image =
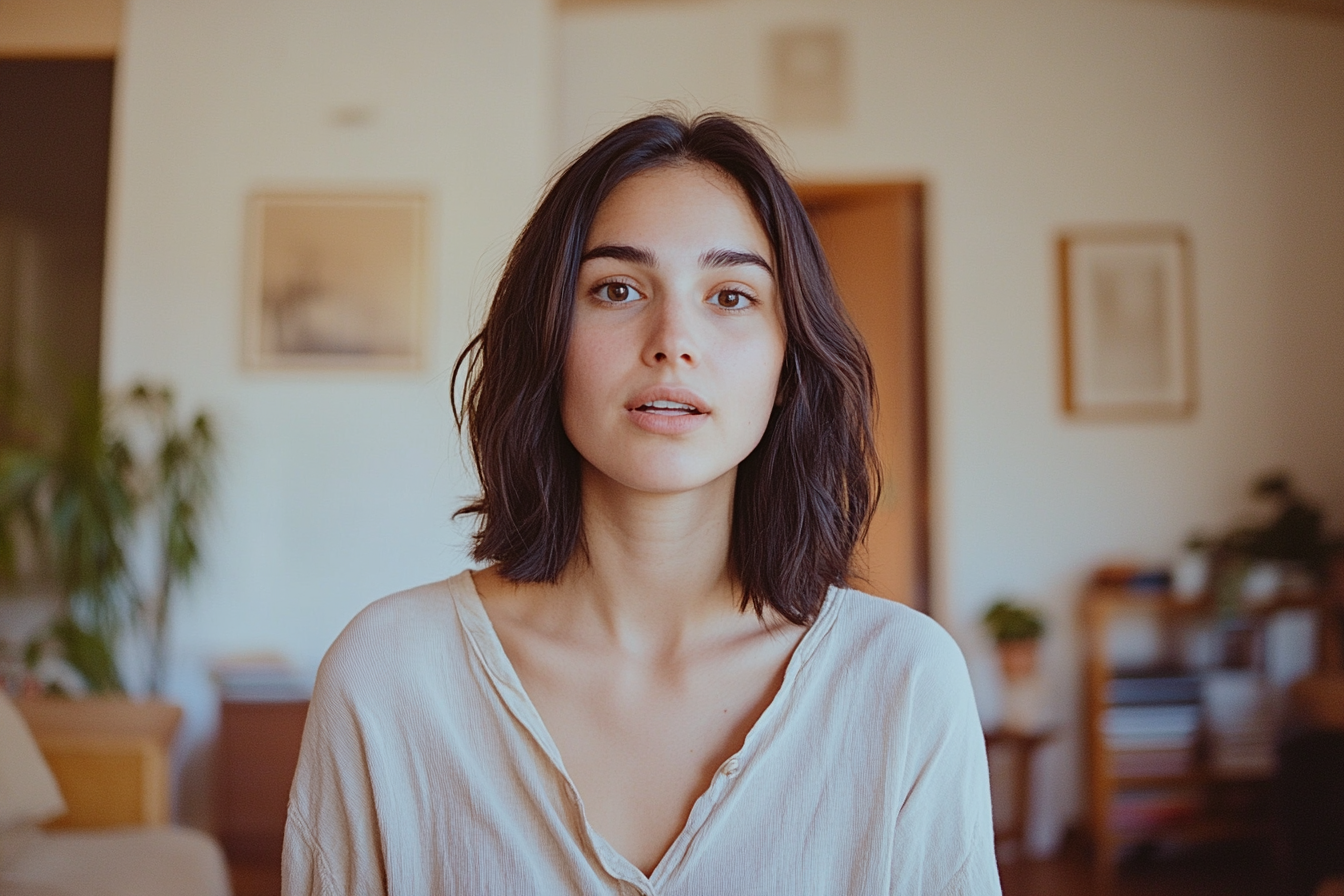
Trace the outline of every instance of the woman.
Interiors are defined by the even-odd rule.
[[[465,416],[482,488],[474,556],[493,565],[373,603],[350,624],[322,662],[289,809],[284,869],[286,894],[997,894],[983,742],[963,662],[952,640],[924,615],[843,587],[879,487],[870,420],[874,398],[868,353],[846,317],[800,202],[758,141],[736,120],[711,114],[688,122],[656,114],[617,128],[578,158],[556,179],[512,250],[484,327],[458,362],[467,377]]]

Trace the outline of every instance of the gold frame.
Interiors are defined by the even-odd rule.
[[[428,324],[427,222],[429,201],[423,192],[316,190],[312,191],[259,191],[248,196],[242,307],[242,364],[249,370],[354,371],[416,371],[425,367]]]
[[[1070,228],[1059,235],[1057,242],[1058,281],[1060,313],[1062,407],[1067,416],[1084,419],[1113,420],[1173,419],[1192,417],[1197,404],[1194,306],[1190,240],[1184,228],[1173,225]],[[1117,314],[1106,309],[1122,302],[1116,285],[1127,269],[1149,278],[1150,291],[1138,297],[1147,308],[1140,308],[1139,340],[1129,333],[1130,347],[1123,345],[1124,339],[1107,342],[1102,321]],[[1128,362],[1128,373],[1152,379],[1151,389],[1132,385],[1129,391],[1105,383],[1101,372],[1106,356]],[[1094,288],[1105,274],[1112,287],[1100,296]],[[1151,363],[1136,364],[1135,347]]]

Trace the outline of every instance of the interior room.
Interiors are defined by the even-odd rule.
[[[453,420],[453,363],[481,322],[510,245],[551,177],[599,134],[655,107],[730,111],[772,133],[879,369],[879,442],[888,483],[863,555],[866,589],[929,613],[965,654],[989,750],[1005,893],[1344,893],[1344,807],[1325,802],[1344,708],[1344,5],[1334,0],[390,0],[0,0],[0,429],[5,457],[0,676],[59,786],[65,814],[30,816],[61,833],[128,824],[182,834],[140,849],[186,849],[220,893],[278,893],[279,836],[308,694],[325,650],[372,600],[470,567],[471,519],[454,515],[476,492],[466,445]],[[125,513],[101,561],[117,568],[110,579],[53,576],[27,496],[50,501],[42,466],[81,431],[141,473],[106,480],[112,515],[133,478],[166,482]],[[134,701],[81,713],[85,694],[121,691]],[[120,627],[98,628],[114,605],[134,609]],[[1331,732],[1294,753],[1302,732]],[[1330,829],[1340,840],[1302,845]]]

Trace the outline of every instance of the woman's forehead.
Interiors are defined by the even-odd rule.
[[[696,162],[657,167],[631,176],[616,186],[599,207],[585,243],[585,252],[613,240],[632,245],[650,243],[718,245],[724,241],[757,251],[763,255],[773,255],[770,240],[744,190],[735,180],[717,167]]]

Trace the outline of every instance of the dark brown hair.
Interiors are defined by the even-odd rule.
[[[453,407],[460,428],[465,416],[482,495],[458,512],[480,515],[473,556],[496,563],[501,574],[514,581],[555,582],[581,541],[580,459],[562,428],[560,408],[563,369],[571,330],[575,288],[585,243],[599,206],[618,184],[635,174],[666,165],[694,163],[718,167],[740,185],[772,244],[787,336],[778,403],[759,444],[738,467],[729,558],[744,604],[761,614],[768,605],[795,624],[814,620],[829,586],[850,580],[854,547],[865,534],[881,484],[871,424],[876,401],[869,353],[845,312],[818,241],[800,201],[760,141],[738,119],[711,113],[690,120],[656,113],[620,126],[587,149],[555,179],[510,252],[484,326],[453,365],[453,382],[465,372],[463,405]]]

